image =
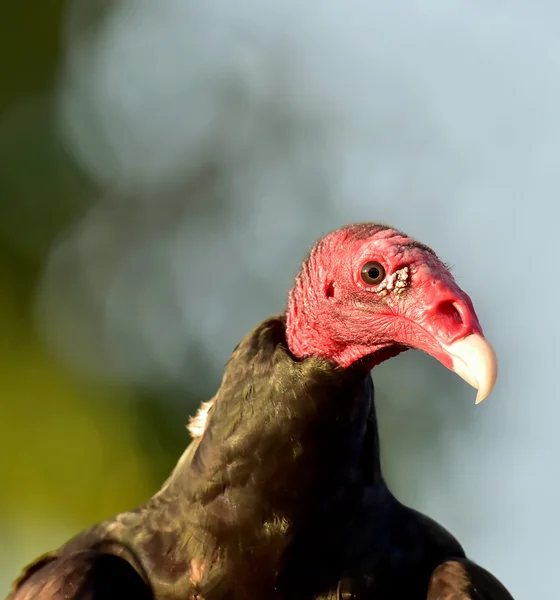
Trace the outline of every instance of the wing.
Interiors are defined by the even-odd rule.
[[[26,572],[15,583],[11,594],[7,600],[119,600],[123,599],[144,600],[154,600],[150,587],[128,561],[118,556],[94,550],[84,550],[64,556],[43,558],[28,568]]]
[[[465,558],[459,558],[446,561],[437,567],[431,576],[427,600],[513,600],[512,596],[500,582],[490,573],[475,563]]]

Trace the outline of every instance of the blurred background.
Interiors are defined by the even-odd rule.
[[[560,487],[556,337],[559,327],[556,313],[560,283],[556,274],[560,180],[560,6],[551,0],[496,2],[333,1],[179,0],[46,0],[6,4],[3,10],[0,42],[0,597],[25,563],[96,521],[139,504],[156,491],[189,441],[185,425],[201,401],[214,393],[231,350],[250,328],[267,316],[281,311],[300,262],[317,237],[343,224],[366,219],[391,223],[436,249],[474,300],[481,321],[500,358],[500,379],[490,399],[475,408],[473,390],[431,358],[412,351],[379,367],[374,373],[386,476],[401,499],[439,520],[459,537],[471,557],[493,571],[518,598],[550,597],[557,569]]]

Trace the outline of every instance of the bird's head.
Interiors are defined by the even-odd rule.
[[[381,362],[410,348],[415,348],[430,354],[478,390],[477,403],[483,400],[493,388],[497,375],[497,363],[494,351],[485,338],[470,298],[457,284],[446,266],[429,247],[392,228],[374,223],[348,225],[333,232],[317,242],[303,265],[289,296],[287,316],[287,339],[291,352],[297,357],[319,356],[332,361],[343,367],[360,364],[369,370]]]

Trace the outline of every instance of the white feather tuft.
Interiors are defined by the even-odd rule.
[[[202,403],[197,413],[194,417],[191,417],[187,428],[193,439],[201,437],[205,430],[209,412],[216,400],[216,396],[208,401]]]

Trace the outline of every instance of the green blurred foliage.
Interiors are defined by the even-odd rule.
[[[3,277],[5,284],[0,299],[0,328],[5,334],[0,345],[0,388],[3,398],[3,417],[0,428],[4,456],[10,459],[3,461],[0,473],[4,487],[0,502],[1,515],[53,514],[77,522],[86,522],[101,518],[120,506],[132,505],[152,490],[142,459],[143,452],[135,438],[131,427],[134,423],[129,405],[123,401],[124,391],[95,390],[81,385],[55,364],[42,348],[16,302],[17,296],[9,285],[11,279]],[[2,267],[2,275],[17,277],[17,273]]]
[[[62,15],[66,3],[59,0],[23,1],[4,5],[0,43],[0,209],[0,457],[0,597],[24,563],[87,525],[137,505],[150,496],[164,479],[189,439],[185,428],[189,403],[178,424],[176,413],[158,398],[138,396],[134,391],[91,383],[68,372],[43,346],[33,323],[35,291],[50,247],[58,234],[86,207],[94,189],[72,162],[55,136],[51,95],[60,64]]]
[[[3,83],[0,87],[0,112],[4,112],[8,108],[17,104],[24,98],[44,90],[49,86],[56,71],[61,49],[60,27],[66,3],[62,0],[22,0],[19,2],[5,3],[2,12],[2,24],[0,40],[0,71],[3,75]]]

